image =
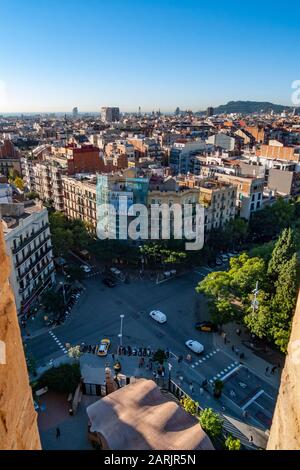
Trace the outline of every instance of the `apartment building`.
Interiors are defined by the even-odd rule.
[[[0,173],[8,177],[11,170],[15,170],[19,174],[21,174],[21,166],[20,155],[17,149],[16,149],[11,141],[6,139],[1,143],[0,141]]]
[[[226,134],[222,132],[219,133],[208,137],[209,138],[205,141],[209,144],[211,144],[215,146],[215,147],[219,147],[227,151],[231,151],[234,150],[235,146],[236,140],[235,138]]]
[[[24,183],[26,189],[31,192],[36,190],[35,189],[35,177],[34,172],[35,160],[30,157],[21,157],[21,170]]]
[[[226,174],[216,174],[216,177],[219,182],[224,182],[236,186],[236,214],[242,218],[249,220],[254,212],[261,209],[263,206],[264,178],[259,178],[247,176],[238,176]]]
[[[108,238],[127,239],[128,224],[135,217],[121,217],[134,204],[140,204],[147,205],[147,199],[149,183],[149,179],[139,175],[137,169],[128,169],[121,173],[117,173],[97,176],[97,221],[101,221],[101,225],[105,228]],[[104,214],[99,211],[101,206],[108,204],[115,209],[116,218],[108,211]]]
[[[101,110],[101,120],[106,123],[118,122],[120,119],[120,112],[119,107],[102,107]]]
[[[137,159],[144,158],[148,158],[152,160],[160,160],[162,156],[162,150],[159,142],[153,138],[143,137],[129,137],[127,140],[129,144],[133,145],[135,151],[135,155]]]
[[[148,195],[149,221],[149,234],[151,226],[150,213],[151,206],[156,205],[160,206],[165,205],[171,208],[174,205],[180,205],[183,214],[185,218],[189,218],[192,225],[195,221],[196,205],[199,199],[199,188],[184,186],[184,184],[179,184],[174,177],[170,176],[166,178],[154,177],[150,178],[150,185]],[[174,237],[174,220],[171,210],[170,215],[170,237]],[[160,223],[159,228],[159,238],[161,238],[162,232],[162,227]],[[181,236],[185,236],[183,232]],[[152,224],[154,219],[152,217]]]
[[[237,188],[232,184],[210,179],[204,180],[196,180],[196,184],[199,188],[199,203],[203,205],[205,210],[204,225],[205,223],[205,232],[213,230],[213,229],[223,227],[228,222],[235,217],[236,210],[235,207]]]
[[[91,230],[96,231],[97,220],[96,213],[96,179],[80,179],[64,175],[62,178],[62,186],[64,206],[64,211],[67,217],[71,219],[79,219],[86,223]]]
[[[55,274],[50,232],[47,209],[41,205],[31,201],[26,203],[15,203],[1,204],[0,207],[3,229],[8,254],[10,258],[11,267],[10,282],[12,288],[14,292],[18,314],[28,314],[39,298],[44,289],[52,285],[55,281]]]
[[[194,158],[200,153],[204,153],[211,150],[213,146],[211,145],[207,145],[203,140],[198,140],[193,142],[189,142],[185,140],[177,140],[172,147],[170,153],[170,159],[169,163],[172,171],[175,175],[180,174],[186,174],[192,170],[195,165],[195,161]]]
[[[33,178],[34,182],[33,186],[35,191],[39,194],[40,199],[43,201],[52,201],[54,206],[55,210],[60,211],[64,209],[63,193],[62,182],[62,176],[65,171],[57,162],[53,161],[47,161],[36,163],[33,167]]]

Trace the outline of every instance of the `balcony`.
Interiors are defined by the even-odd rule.
[[[51,236],[49,235],[45,237],[45,238],[38,246],[33,249],[28,251],[21,261],[17,262],[16,260],[15,265],[18,268],[20,266],[38,250],[48,241],[51,239]],[[52,246],[49,248],[52,249]]]
[[[36,258],[34,262],[30,263],[30,264],[24,272],[17,278],[18,282],[20,282],[30,271],[36,267],[37,263],[43,259],[52,249],[52,246],[47,246],[45,250]]]
[[[37,231],[35,232],[30,236],[23,240],[21,244],[20,244],[15,248],[12,249],[12,253],[15,254],[19,252],[21,250],[28,244],[35,239],[35,238],[49,227],[49,223],[47,223]]]

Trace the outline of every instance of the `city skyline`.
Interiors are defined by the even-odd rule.
[[[105,4],[90,0],[87,4],[81,1],[74,4],[68,0],[62,5],[56,0],[51,3],[31,0],[25,5],[18,0],[12,5],[2,5],[2,25],[0,35],[2,66],[0,77],[0,113],[69,112],[77,105],[80,112],[99,112],[101,106],[119,106],[121,111],[130,112],[138,111],[139,105],[143,113],[159,109],[163,112],[172,112],[177,107],[197,111],[233,100],[268,101],[292,107],[292,82],[299,78],[295,57],[299,40],[297,36],[297,19],[300,7],[294,1],[287,11],[276,10],[271,2],[253,2],[250,9],[234,1],[222,8],[222,1],[217,6],[201,5],[194,1],[145,1],[141,4],[133,0],[124,4],[118,0]]]

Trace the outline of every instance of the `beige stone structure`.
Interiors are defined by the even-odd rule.
[[[297,306],[294,318],[290,340],[288,348],[288,353],[281,379],[281,384],[278,397],[269,439],[267,449],[270,450],[300,450],[300,296],[299,294]]]
[[[1,348],[2,352],[0,360],[0,449],[5,450],[37,450],[41,449],[40,440],[37,425],[37,415],[34,409],[31,389],[29,385],[28,375],[17,317],[14,299],[8,282],[10,265],[9,260],[6,254],[1,224],[0,225],[0,334],[0,339],[5,346]]]

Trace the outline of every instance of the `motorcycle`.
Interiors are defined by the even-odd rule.
[[[133,356],[137,356],[137,351],[138,353],[137,348],[133,347],[135,348],[132,348],[132,354]]]

